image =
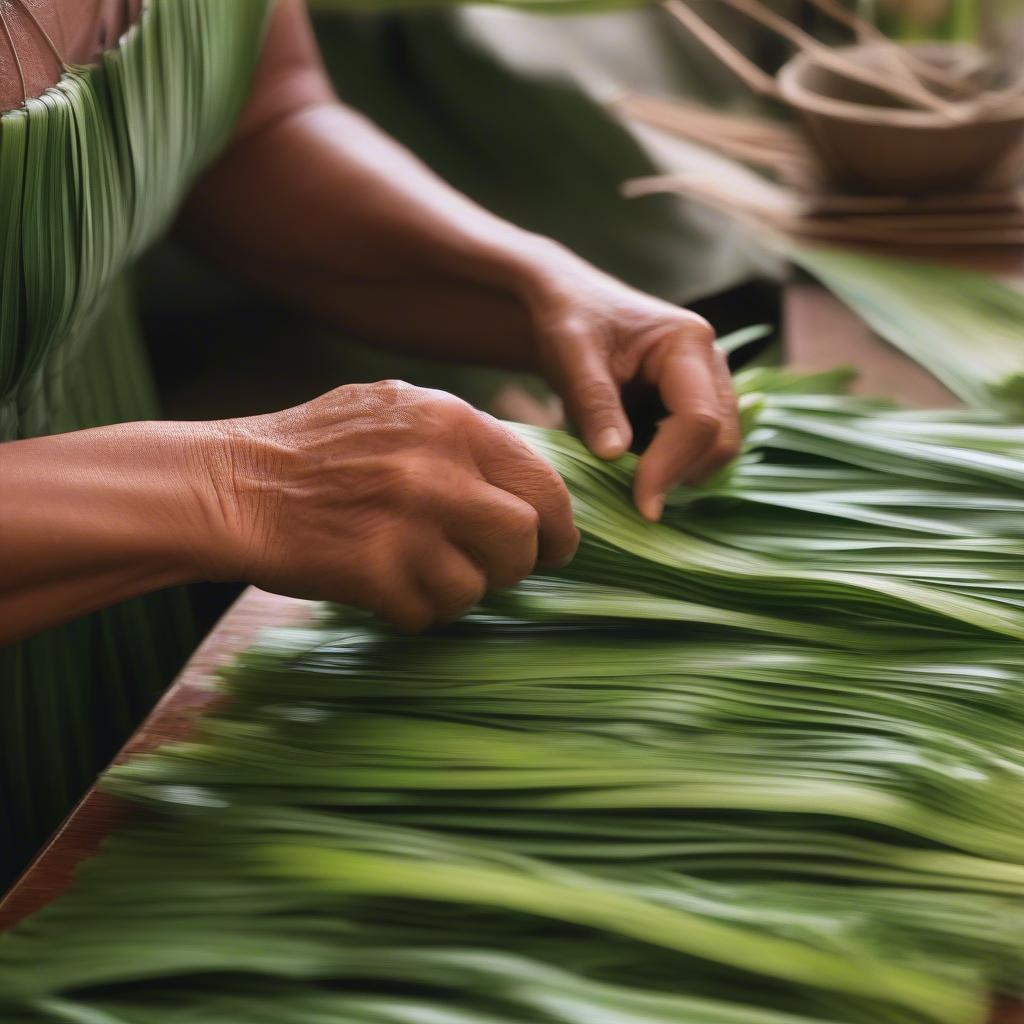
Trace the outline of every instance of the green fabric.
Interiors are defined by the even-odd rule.
[[[95,68],[69,68],[55,87],[0,118],[0,442],[153,416],[154,395],[124,276],[133,259],[164,230],[191,181],[226,142],[246,94],[264,30],[269,0],[150,0],[142,20]],[[152,703],[188,650],[192,635],[184,595],[170,592],[127,603],[0,652],[0,889],[22,867]]]

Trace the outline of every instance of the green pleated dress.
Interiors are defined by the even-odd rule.
[[[150,0],[141,21],[96,67],[68,69],[56,87],[0,118],[0,442],[152,417],[156,400],[125,277],[134,258],[164,230],[193,179],[226,143],[248,91],[266,22],[269,0]],[[149,708],[184,659],[194,641],[185,594],[171,590],[130,601],[0,651],[0,892],[15,877]]]

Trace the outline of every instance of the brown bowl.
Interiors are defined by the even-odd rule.
[[[906,107],[885,91],[842,76],[819,63],[813,54],[803,53],[782,67],[777,80],[781,97],[799,113],[809,138],[837,185],[862,193],[910,196],[932,193],[958,193],[996,184],[989,180],[1017,146],[1024,144],[1024,110],[1020,101],[1001,110],[992,110],[969,122],[952,122],[945,114]],[[875,44],[844,48],[841,54],[884,76],[887,54]],[[940,65],[951,52],[948,47],[920,47],[915,50],[920,57]]]

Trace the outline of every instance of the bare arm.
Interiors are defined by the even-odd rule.
[[[338,102],[322,68],[302,2],[285,0],[279,4],[254,91],[233,146],[195,191],[185,210],[182,225],[193,242],[242,275],[289,297],[361,335],[443,358],[466,358],[525,368],[538,365],[528,313],[518,298],[519,286],[536,273],[537,259],[580,262],[556,244],[500,220],[449,187],[415,157],[356,112]]]
[[[705,476],[737,452],[738,428],[728,375],[713,348],[712,329],[696,315],[638,292],[595,269],[559,245],[498,219],[449,187],[409,153],[336,99],[322,70],[301,0],[280,0],[256,84],[234,145],[197,187],[184,213],[183,229],[200,246],[240,274],[367,338],[430,356],[538,370],[559,389],[591,449],[612,458],[629,446],[632,431],[621,404],[620,389],[635,378],[658,390],[671,414],[640,465],[635,488],[638,505],[648,518],[659,518],[664,493],[677,483]]]
[[[0,646],[130,597],[175,584],[208,579],[243,580],[282,594],[359,605],[405,630],[417,630],[458,615],[477,602],[487,588],[510,587],[540,564],[563,564],[578,544],[566,489],[552,469],[500,424],[449,395],[396,383],[343,387],[302,406],[263,416],[205,423],[134,423],[0,445]]]
[[[212,575],[212,530],[197,486],[203,458],[201,432],[188,425],[168,423],[136,423],[0,444],[0,646],[66,620],[141,593]]]

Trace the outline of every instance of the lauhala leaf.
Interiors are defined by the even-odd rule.
[[[867,253],[793,246],[788,255],[833,292],[883,338],[924,367],[965,403],[979,409],[995,408],[1016,419],[1024,412],[1024,293],[989,275],[974,271]]]
[[[629,504],[630,458],[605,464],[567,435],[520,428],[567,478],[585,543],[573,567],[491,598],[464,622],[423,638],[398,637],[346,609],[326,608],[306,627],[268,631],[225,676],[221,709],[203,719],[192,739],[113,770],[105,786],[158,812],[113,837],[67,896],[0,942],[0,1000],[10,1019],[162,1024],[189,1017],[226,1024],[356,1019],[377,1024],[590,1024],[597,1019],[623,1024],[982,1024],[989,993],[1014,991],[1024,964],[1024,847],[1018,829],[1024,810],[1024,662],[1015,639],[1020,620],[1019,515],[1024,436],[991,414],[910,412],[841,394],[841,375],[804,378],[761,367],[736,379],[753,413],[744,457],[709,486],[677,492],[661,527],[640,521]]]

